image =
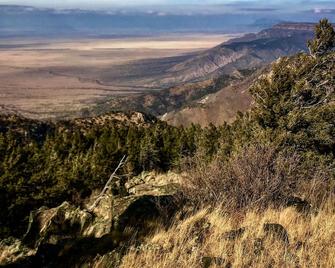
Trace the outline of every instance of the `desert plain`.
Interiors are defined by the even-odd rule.
[[[177,35],[142,37],[66,39],[22,39],[18,38],[0,39],[0,112],[15,112],[31,118],[53,118],[78,116],[78,112],[83,110],[110,96],[129,94],[140,94],[147,91],[156,90],[164,90],[164,86],[159,86],[159,80],[160,74],[171,66],[178,60],[193,53],[213,47],[235,36],[234,35],[218,34],[175,34]]]

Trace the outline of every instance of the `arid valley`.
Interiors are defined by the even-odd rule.
[[[160,77],[162,68],[166,69],[170,65],[174,63],[175,57],[181,57],[195,52],[213,47],[237,35],[203,34],[189,34],[187,35],[174,35],[147,37],[134,37],[101,39],[97,38],[87,39],[7,39],[0,39],[0,105],[3,112],[17,112],[32,118],[49,118],[76,115],[78,116],[78,112],[103,99],[108,96],[120,94],[134,94],[158,90],[160,85],[153,82]]]

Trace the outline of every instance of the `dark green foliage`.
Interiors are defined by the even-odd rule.
[[[236,142],[243,143],[254,140],[261,140],[272,143],[279,148],[299,151],[308,158],[326,158],[330,163],[334,161],[335,143],[335,108],[334,104],[335,98],[335,52],[330,51],[333,47],[330,41],[325,42],[325,33],[334,32],[332,27],[327,20],[322,20],[316,27],[316,37],[312,43],[327,42],[320,46],[326,53],[319,53],[317,58],[303,53],[298,54],[292,57],[285,57],[280,59],[272,65],[271,71],[262,75],[250,89],[255,103],[249,114],[241,115],[233,125],[235,133],[239,137]]]
[[[18,117],[1,117],[1,123],[2,129],[0,133],[0,184],[1,202],[0,221],[2,236],[8,232],[15,233],[26,226],[26,217],[31,210],[42,205],[55,206],[65,200],[69,200],[77,203],[90,194],[92,190],[103,186],[123,155],[128,155],[128,161],[121,173],[126,174],[130,177],[139,173],[144,170],[152,170],[165,171],[178,167],[182,157],[191,156],[198,150],[206,151],[206,156],[208,160],[216,153],[219,147],[220,136],[227,134],[213,126],[203,129],[198,126],[193,126],[189,128],[176,128],[160,122],[145,125],[122,123],[109,123],[96,125],[74,125],[70,122],[63,122],[56,125],[52,123],[43,123]],[[41,135],[35,135],[36,131],[42,124],[43,130]]]
[[[309,51],[310,49],[310,54],[314,56],[315,57],[321,56],[334,49],[335,45],[335,32],[333,27],[331,23],[326,19],[322,19],[319,23],[315,28],[315,37],[314,39],[309,41],[308,43]]]
[[[274,65],[270,74],[261,77],[251,89],[255,102],[255,106],[252,110],[251,115],[252,119],[260,126],[263,133],[267,133],[271,141],[282,147],[295,147],[298,151],[310,152],[333,158],[335,147],[334,133],[335,125],[335,105],[334,107],[335,94],[334,90],[335,84],[335,54],[331,53],[315,59],[304,54],[300,54],[290,58],[283,58]]]

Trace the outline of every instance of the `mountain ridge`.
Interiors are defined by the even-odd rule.
[[[278,24],[275,26],[261,31],[255,34],[248,34],[239,38],[232,39],[213,48],[199,53],[180,62],[168,69],[166,77],[163,81],[176,80],[183,82],[197,80],[207,76],[214,76],[218,74],[225,74],[230,73],[238,69],[249,69],[255,67],[260,67],[275,60],[279,57],[294,54],[301,51],[307,51],[306,41],[313,37],[313,29],[312,24],[306,27],[306,23],[287,23],[285,24]]]

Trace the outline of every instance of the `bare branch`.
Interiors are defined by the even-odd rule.
[[[305,109],[309,109],[324,103],[328,100],[328,98],[333,92],[333,90],[332,90],[328,92],[325,97],[318,102],[314,104],[312,104],[308,106],[304,106],[301,108]]]
[[[118,165],[115,169],[113,173],[111,175],[100,194],[98,195],[94,203],[88,209],[89,211],[93,211],[93,209],[97,206],[100,201],[105,195],[107,191],[110,187],[111,181],[112,183],[113,178],[119,178],[116,176],[116,172],[125,164],[126,160],[127,160],[125,154],[120,161]]]

